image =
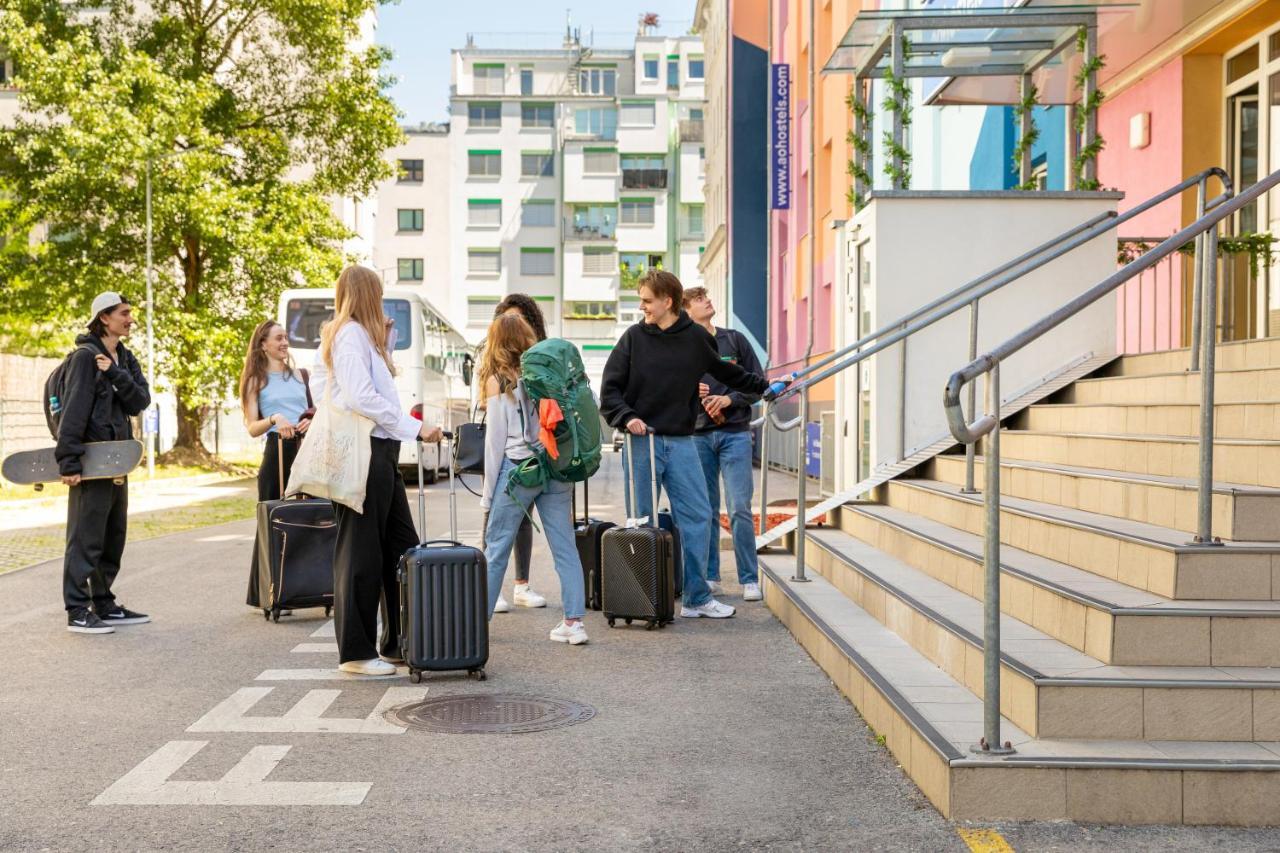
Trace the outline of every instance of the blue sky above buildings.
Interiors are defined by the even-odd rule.
[[[403,113],[402,124],[448,120],[451,49],[464,47],[468,33],[474,34],[476,46],[484,48],[559,48],[568,16],[586,43],[593,37],[597,47],[629,47],[634,39],[640,14],[651,11],[661,16],[657,34],[682,35],[690,29],[696,0],[644,0],[637,4],[617,1],[571,4],[541,0],[403,0],[380,8],[377,41],[395,52],[389,71],[399,79],[390,93]]]

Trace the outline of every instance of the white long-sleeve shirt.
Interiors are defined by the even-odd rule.
[[[355,322],[347,322],[337,332],[332,346],[333,377],[329,373],[319,350],[310,375],[313,399],[320,401],[331,378],[334,384],[332,391],[333,401],[374,421],[373,437],[395,439],[406,442],[416,440],[421,427],[419,421],[403,411],[393,377],[386,363],[377,352],[364,328]]]

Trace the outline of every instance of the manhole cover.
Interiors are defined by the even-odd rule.
[[[460,695],[439,697],[397,707],[387,711],[388,720],[412,729],[449,733],[528,733],[572,725],[591,719],[596,712],[593,707],[577,702],[547,698],[499,694],[495,695]]]

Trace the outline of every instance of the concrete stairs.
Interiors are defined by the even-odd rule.
[[[946,816],[958,819],[1067,819],[1098,822],[1280,825],[1280,543],[1280,461],[1280,339],[1219,346],[1219,361],[1235,398],[1218,397],[1213,531],[1225,545],[1193,545],[1198,376],[1185,374],[1186,350],[1125,358],[1008,420],[1002,436],[1001,483],[1002,734],[1017,750],[1008,757],[970,752],[982,733],[983,645],[982,495],[963,494],[964,457],[946,454],[878,488],[874,501],[846,504],[833,513],[830,526],[809,531],[806,561],[812,582],[793,582],[794,557],[778,550],[762,554],[766,602],[878,732],[919,787]]]

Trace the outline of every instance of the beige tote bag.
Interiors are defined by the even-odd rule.
[[[374,425],[371,419],[333,403],[331,392],[333,381],[330,377],[319,405],[293,463],[285,495],[290,496],[301,493],[331,500],[362,514],[371,456],[370,436]]]

